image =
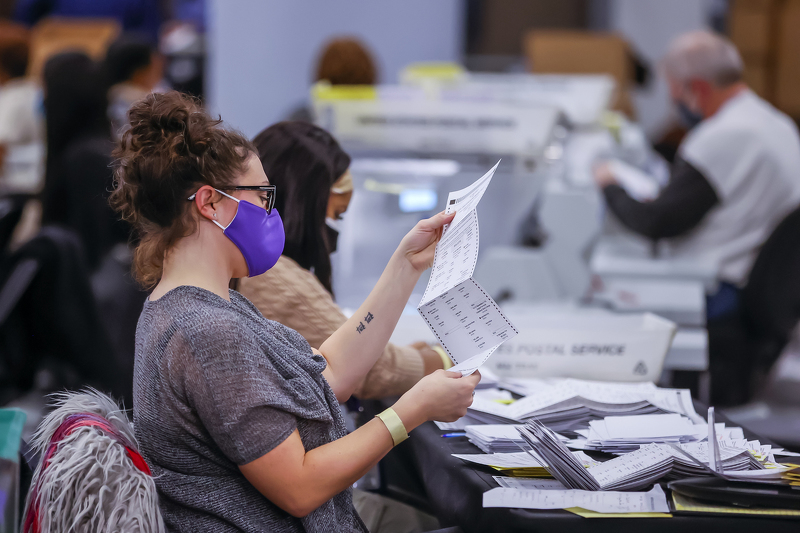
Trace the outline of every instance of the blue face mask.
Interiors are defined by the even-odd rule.
[[[681,100],[675,100],[674,103],[678,112],[679,120],[681,124],[689,130],[693,129],[696,126],[705,118],[700,114],[693,111]]]

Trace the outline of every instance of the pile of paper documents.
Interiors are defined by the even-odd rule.
[[[453,454],[454,457],[473,463],[491,467],[507,476],[518,477],[551,477],[546,464],[535,452],[527,452],[484,454]],[[601,464],[582,452],[572,452],[576,462],[584,468],[592,467]]]
[[[624,454],[586,469],[560,441],[554,433],[535,421],[529,421],[519,432],[536,455],[547,464],[547,469],[554,477],[570,488],[589,490],[634,490],[646,487],[664,477],[673,479],[703,475],[720,475],[733,479],[773,482],[786,482],[784,475],[791,468],[775,463],[761,463],[747,447],[720,446],[715,434],[712,435],[715,450],[711,452],[709,442],[689,443],[647,444],[632,452]]]
[[[605,490],[634,490],[646,487],[667,474],[672,469],[673,457],[670,450],[655,444],[643,446],[638,450],[613,459],[587,469],[575,459],[573,455],[548,428],[535,421],[529,421],[520,431],[521,435],[539,456],[547,463],[549,472],[566,486],[573,488],[592,491]]]
[[[579,449],[600,451],[619,454],[637,450],[642,445],[652,443],[679,443],[696,442],[707,437],[707,426],[702,424],[695,424],[686,417],[678,414],[657,414],[653,415],[621,416],[612,416],[589,422],[589,429],[575,431],[583,437],[569,442],[568,446]]]
[[[708,470],[689,457],[693,458],[707,466],[710,462],[708,442],[698,442],[677,445],[680,449],[688,454],[688,456],[673,448],[673,467],[667,478],[672,479],[713,475]],[[721,467],[724,472],[744,471],[765,469],[765,467],[747,448],[719,445]]]
[[[575,379],[511,380],[507,378],[502,381],[501,386],[524,397],[508,405],[502,405],[495,402],[477,401],[470,407],[469,417],[484,423],[518,423],[533,418],[557,432],[570,432],[587,426],[588,422],[610,416],[675,413],[686,416],[695,423],[704,422],[694,410],[689,390],[657,388],[653,383],[619,383],[584,381]]]
[[[466,426],[465,431],[469,441],[486,453],[510,453],[519,452],[523,447],[525,443],[517,428],[522,426],[506,424],[470,425]]]

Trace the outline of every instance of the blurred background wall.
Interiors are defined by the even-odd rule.
[[[226,121],[251,136],[285,116],[305,101],[316,64],[317,55],[325,42],[338,35],[351,34],[363,39],[372,49],[378,61],[380,81],[390,83],[396,82],[399,69],[412,62],[429,60],[450,61],[460,60],[462,54],[464,3],[459,0],[404,0],[400,2],[375,2],[368,0],[305,0],[301,2],[272,0],[208,0],[208,56],[207,98],[212,111],[222,114]]]

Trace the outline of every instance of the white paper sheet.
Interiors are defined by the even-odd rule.
[[[479,245],[479,229],[476,208],[487,188],[500,162],[469,187],[449,193],[445,213],[457,212],[452,222],[444,228],[443,235],[436,247],[433,265],[429,281],[418,308],[419,312],[455,364],[450,370],[465,375],[471,374],[487,360],[500,344],[519,333],[493,300],[472,277],[477,260]]]
[[[467,218],[470,212],[476,209],[492,178],[499,165],[500,160],[492,168],[478,180],[471,185],[463,189],[449,193],[445,213],[449,214],[456,210],[456,217],[448,226],[444,228],[443,237],[447,235],[451,230],[461,224],[461,222]]]
[[[613,160],[609,162],[609,170],[617,181],[633,199],[642,202],[653,200],[658,196],[660,187],[656,179],[637,168],[620,160]]]
[[[607,487],[626,478],[651,469],[657,465],[666,462],[671,463],[672,453],[667,449],[658,445],[647,445],[634,452],[623,455],[602,463],[589,469],[589,473],[597,480],[601,487]]]
[[[448,233],[447,240],[443,237],[436,249],[434,262],[429,280],[419,306],[423,306],[438,296],[466,280],[470,279],[476,266],[479,246],[479,232],[477,212],[473,210],[468,213],[466,218],[457,228],[451,223],[452,231]]]
[[[631,513],[654,512],[668,513],[669,509],[664,492],[659,485],[655,485],[649,492],[623,492],[568,490],[525,490],[506,488],[495,488],[483,494],[483,507],[523,508],[528,509],[561,509],[577,507],[602,513]]]
[[[472,463],[501,468],[530,468],[543,467],[547,466],[544,461],[534,451],[524,452],[485,454],[451,454],[455,457]],[[601,464],[582,452],[572,452],[576,459],[582,463],[586,468],[592,468]]]
[[[528,490],[569,490],[560,481],[553,479],[525,478],[502,476],[493,476],[493,478],[500,486],[504,488]]]
[[[452,454],[454,457],[477,464],[501,468],[534,468],[547,466],[543,462],[537,455],[535,458],[533,452],[518,452],[514,453],[478,454]]]

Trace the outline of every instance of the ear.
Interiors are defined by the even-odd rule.
[[[220,201],[219,195],[210,185],[203,185],[197,192],[194,199],[194,203],[198,210],[200,215],[212,221],[217,220],[216,203]]]

